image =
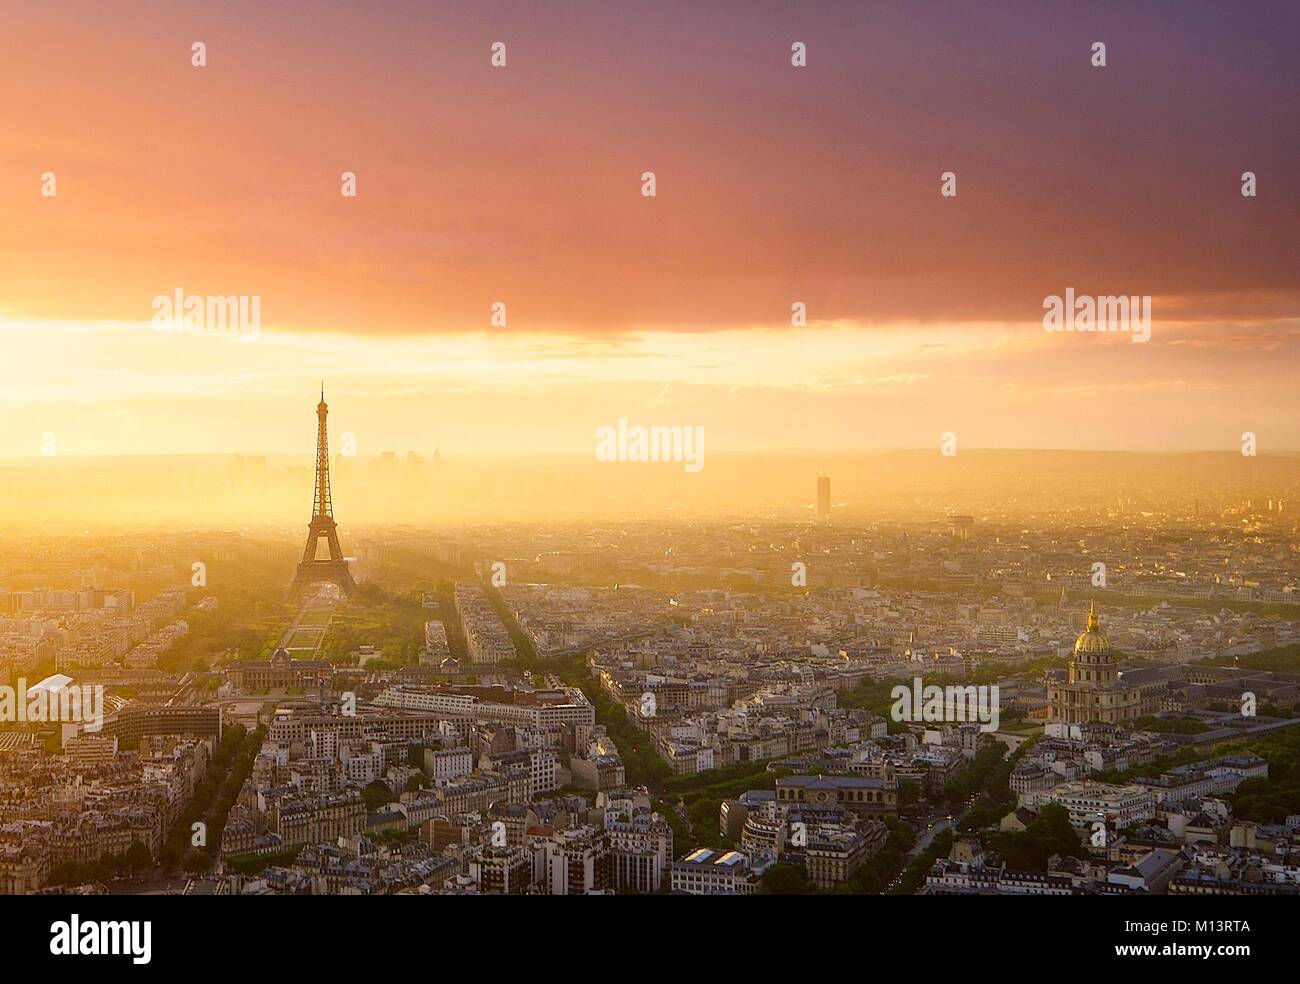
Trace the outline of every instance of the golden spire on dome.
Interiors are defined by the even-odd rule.
[[[1087,631],[1097,631],[1099,628],[1098,618],[1095,609],[1095,601],[1090,600],[1089,616],[1087,626]]]

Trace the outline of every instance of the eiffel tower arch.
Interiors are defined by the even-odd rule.
[[[329,472],[327,429],[326,419],[328,411],[322,384],[321,399],[317,407],[318,429],[313,508],[304,552],[289,590],[290,601],[299,601],[313,584],[332,583],[339,587],[346,598],[350,598],[359,590],[350,572],[339,543],[336,523],[333,517]],[[318,545],[323,538],[328,546],[328,559],[317,559]]]

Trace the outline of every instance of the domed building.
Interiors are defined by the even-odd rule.
[[[1129,687],[1120,674],[1110,642],[1101,631],[1094,604],[1090,603],[1087,629],[1076,638],[1073,658],[1069,664],[1067,682],[1050,685],[1048,689],[1048,723],[1079,723],[1098,722],[1111,724],[1130,725],[1141,714],[1142,694],[1135,688]]]

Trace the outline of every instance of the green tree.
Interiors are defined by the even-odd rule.
[[[771,865],[761,876],[757,892],[761,895],[801,895],[812,894],[813,890],[808,881],[805,869],[794,864],[780,863]]]
[[[143,843],[138,841],[133,841],[125,855],[128,866],[133,873],[153,866],[153,860],[149,850]]]
[[[393,800],[392,792],[386,784],[380,781],[376,780],[365,787],[362,792],[362,797],[368,812],[372,813]]]
[[[1078,834],[1070,823],[1068,811],[1060,804],[1050,803],[1043,806],[1037,818],[1022,832],[1000,832],[989,836],[988,844],[999,853],[1011,869],[1045,871],[1050,856],[1059,855],[1083,857],[1085,853]]]
[[[215,862],[206,849],[192,849],[185,859],[184,869],[191,874],[203,874],[212,869]]]

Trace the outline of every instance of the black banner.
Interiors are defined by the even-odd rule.
[[[19,968],[141,974],[203,968],[221,973],[236,966],[292,966],[295,971],[373,970],[390,945],[412,953],[428,945],[444,945],[466,954],[478,943],[490,948],[492,967],[550,963],[543,947],[502,948],[500,935],[525,930],[535,940],[564,940],[564,949],[583,945],[578,937],[590,931],[593,950],[611,954],[653,941],[655,924],[664,927],[659,942],[676,960],[697,950],[702,958],[719,960],[729,944],[751,957],[756,947],[779,959],[781,949],[802,946],[807,934],[839,936],[847,927],[855,927],[845,944],[886,955],[905,954],[922,969],[925,954],[965,954],[964,967],[984,956],[996,962],[1053,959],[1063,968],[1101,964],[1151,972],[1163,967],[1196,965],[1224,973],[1261,958],[1275,963],[1289,955],[1288,925],[1295,919],[1277,899],[1229,897],[1127,900],[1009,898],[840,897],[787,899],[651,896],[615,898],[480,897],[474,900],[446,897],[299,898],[267,901],[226,897],[126,896],[42,896],[7,899],[0,904],[11,958]],[[692,926],[713,926],[704,936],[675,931],[684,915]],[[751,927],[762,924],[774,930],[756,939]]]

